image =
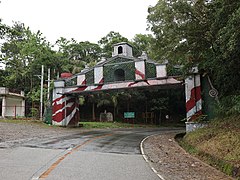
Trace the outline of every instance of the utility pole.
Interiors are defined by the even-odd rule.
[[[44,65],[42,65],[41,78],[41,87],[40,102],[40,119],[42,122],[43,118],[43,89],[44,75]]]
[[[50,98],[50,68],[48,68],[48,81],[47,79],[48,83],[48,92],[47,99],[49,102]]]

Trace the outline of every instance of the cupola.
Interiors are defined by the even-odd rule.
[[[121,55],[131,57],[133,56],[132,53],[133,55],[132,50],[132,46],[126,42],[120,42],[122,43],[118,43],[113,46],[114,48],[112,55],[113,57],[119,55]]]

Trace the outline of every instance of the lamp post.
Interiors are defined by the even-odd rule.
[[[40,119],[42,122],[43,118],[43,88],[44,74],[44,67],[42,64],[42,68],[40,69],[42,69],[41,74],[41,87],[40,102]]]
[[[41,122],[43,119],[43,89],[44,75],[44,65],[42,65],[41,68],[41,75],[34,75],[41,79],[41,83],[40,98],[40,118]]]

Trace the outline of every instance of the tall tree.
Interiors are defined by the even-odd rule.
[[[112,53],[113,45],[120,42],[128,42],[128,39],[124,37],[118,32],[110,31],[105,37],[101,38],[102,39],[98,41],[98,42],[102,49],[102,55],[108,58],[112,56]]]
[[[74,39],[68,40],[65,38],[61,37],[57,42],[57,47],[58,45],[59,49],[58,53],[62,60],[63,58],[65,62],[65,63],[63,67],[64,70],[70,72],[74,73],[74,74],[79,72],[86,66],[90,66],[95,64],[100,57],[101,48],[100,48],[98,44],[91,43],[87,41],[83,42],[78,42]]]
[[[152,43],[153,43],[155,39],[154,38],[151,34],[136,34],[133,39],[132,39],[130,43],[133,47],[133,53],[135,57],[141,56],[142,52],[145,51],[148,55],[150,58],[154,59],[154,55],[152,49]]]
[[[159,57],[158,59],[168,59],[171,64],[180,64],[185,65],[186,68],[198,65],[199,69],[213,77],[214,83],[219,90],[222,96],[233,93],[236,93],[236,88],[240,91],[240,77],[239,72],[236,67],[239,67],[239,59],[238,61],[240,39],[239,32],[239,11],[240,3],[239,1],[217,0],[207,1],[209,0],[198,0],[194,1],[184,0],[180,1],[172,0],[159,0],[155,7],[149,7],[149,13],[148,17],[149,25],[156,37],[156,41],[154,45],[154,49]]]
[[[5,71],[7,75],[5,78],[5,85],[11,88],[28,91],[34,86],[39,84],[38,82],[39,80],[33,75],[39,75],[41,71],[41,65],[45,65],[45,67],[57,68],[59,62],[55,57],[55,51],[51,50],[51,46],[42,35],[39,30],[37,33],[30,32],[32,31],[22,23],[15,23],[10,29],[6,36],[3,44],[1,48],[1,59],[6,65]]]

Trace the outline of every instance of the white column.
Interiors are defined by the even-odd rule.
[[[101,66],[97,67],[95,67],[94,70],[94,84],[103,84],[103,67]]]
[[[3,96],[2,101],[2,117],[5,118],[6,112],[6,96]]]
[[[41,78],[41,88],[40,103],[40,120],[43,120],[43,88],[44,74],[44,67],[42,64]]]
[[[82,75],[78,75],[77,78],[77,84],[78,86],[85,85],[86,85],[86,79],[85,74],[80,74]]]
[[[136,61],[135,64],[135,79],[138,80],[145,80],[146,76],[145,78],[145,61],[143,60],[141,61]]]
[[[21,103],[22,109],[21,116],[25,117],[25,99],[22,99],[22,105]]]
[[[164,78],[168,75],[167,74],[166,64],[158,64],[160,65],[156,65],[156,74],[157,78]]]

